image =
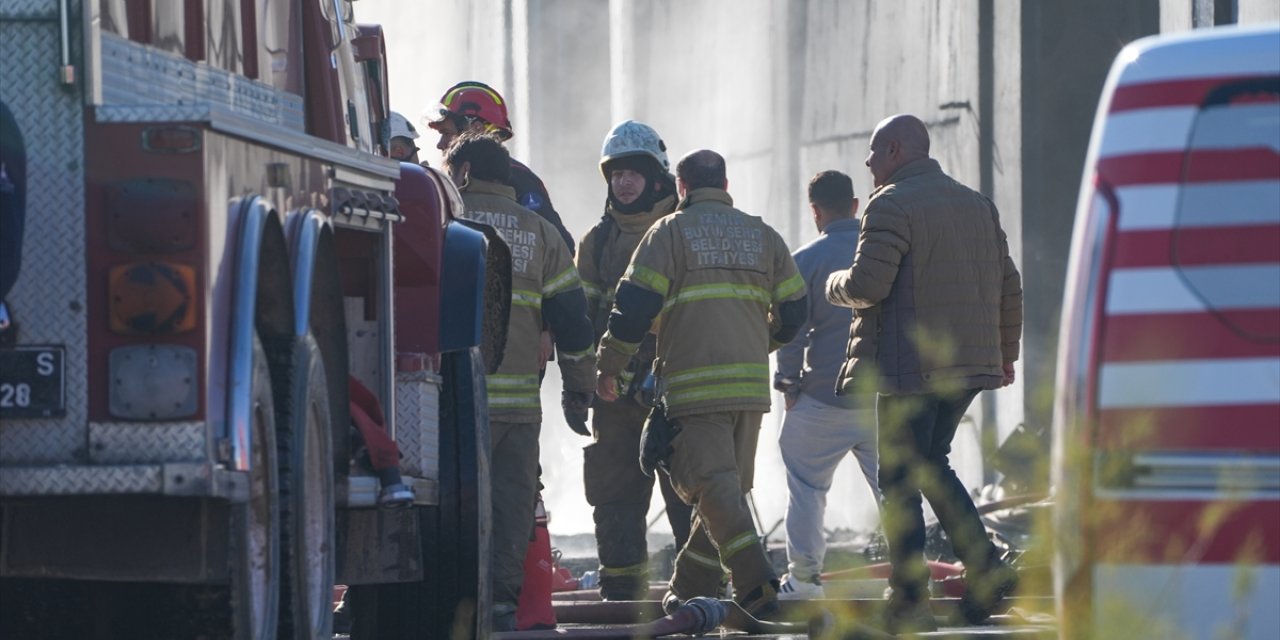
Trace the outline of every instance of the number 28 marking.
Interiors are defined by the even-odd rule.
[[[11,408],[24,408],[30,406],[31,396],[31,390],[28,384],[20,383],[15,385],[6,383],[0,385],[0,407]]]

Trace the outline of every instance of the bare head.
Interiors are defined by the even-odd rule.
[[[703,149],[689,152],[678,163],[676,168],[677,180],[677,188],[681,197],[694,189],[711,187],[712,188],[727,189],[726,167],[724,158],[720,154],[708,149]]]
[[[855,197],[851,177],[836,170],[826,170],[815,175],[808,184],[808,196],[816,228],[821,232],[831,223],[843,219],[851,219],[856,215],[859,200]]]
[[[870,152],[865,163],[872,173],[874,185],[878,187],[886,183],[890,176],[907,163],[929,157],[929,137],[927,127],[919,118],[908,114],[898,114],[885,119],[876,126],[870,141]]]
[[[495,182],[508,183],[510,171],[510,155],[495,134],[466,131],[454,138],[445,153],[445,168],[456,185],[462,187],[470,178]]]

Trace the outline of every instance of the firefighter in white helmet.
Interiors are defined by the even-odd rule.
[[[392,111],[389,118],[389,145],[388,152],[391,158],[404,162],[419,163],[418,153],[419,149],[414,141],[421,136],[416,129],[408,119],[400,113]]]
[[[593,442],[584,449],[584,480],[587,502],[594,507],[595,530],[600,564],[600,595],[605,600],[646,600],[648,576],[646,521],[654,480],[643,473],[637,460],[641,431],[650,409],[640,398],[639,387],[653,366],[655,338],[650,332],[624,370],[622,379],[626,397],[614,403],[596,403],[592,420]],[[675,210],[677,200],[674,177],[670,174],[666,146],[652,127],[629,119],[614,126],[604,140],[599,167],[608,187],[603,218],[583,237],[577,256],[577,267],[582,278],[596,342],[603,336],[617,285],[643,235],[653,223]],[[683,503],[664,474],[657,474],[677,549],[682,548],[689,535],[691,507]]]

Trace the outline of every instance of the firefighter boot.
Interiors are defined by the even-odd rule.
[[[635,503],[615,503],[598,506],[594,511],[600,568],[600,593],[603,600],[643,600],[648,596],[648,557],[645,533],[645,520],[647,505]]]
[[[778,616],[780,609],[778,601],[779,580],[773,579],[760,585],[740,597],[739,604],[745,611],[759,620],[771,620]]]

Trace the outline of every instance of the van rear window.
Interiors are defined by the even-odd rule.
[[[1180,278],[1209,312],[1244,339],[1265,342],[1280,342],[1280,76],[1230,83],[1211,91],[1200,107],[1191,130],[1183,162],[1175,224],[1170,239],[1171,262]]]

